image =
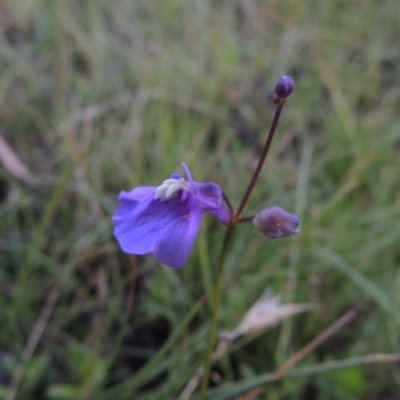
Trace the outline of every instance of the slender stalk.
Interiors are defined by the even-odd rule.
[[[240,223],[244,223],[253,221],[253,220],[255,216],[253,214],[252,216],[244,217],[238,219],[237,221],[238,225]]]
[[[287,97],[291,94],[294,84],[292,78],[283,75],[278,82],[275,88],[276,101],[274,101],[277,106],[273,120],[262,152],[257,166],[236,212],[235,213],[231,203],[225,193],[223,193],[223,199],[231,214],[231,221],[225,233],[224,239],[219,259],[214,294],[211,325],[209,335],[205,357],[203,379],[202,379],[200,400],[206,400],[208,388],[208,384],[212,360],[212,356],[217,334],[218,317],[221,293],[223,272],[226,255],[233,233],[235,226],[239,223],[247,222],[251,221],[253,217],[240,218],[240,215],[244,208],[259,176],[272,142],[275,133],[282,109]]]
[[[234,210],[232,204],[227,196],[223,191],[222,194],[223,199],[231,214],[232,215],[234,214]]]
[[[201,387],[201,394],[200,399],[205,400],[207,396],[208,387],[212,358],[213,349],[216,341],[219,309],[222,285],[223,272],[227,251],[232,238],[233,232],[235,227],[235,223],[231,223],[226,230],[221,251],[219,258],[217,269],[216,283],[215,285],[211,324],[205,357],[204,368],[204,372]]]
[[[274,117],[268,134],[267,139],[265,144],[257,166],[252,178],[248,186],[239,206],[235,214],[238,219],[243,210],[253,189],[258,178],[264,163],[272,142],[280,116],[283,107],[283,103],[276,108]]]

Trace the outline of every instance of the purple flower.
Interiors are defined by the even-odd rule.
[[[287,212],[281,208],[276,206],[272,206],[257,213],[253,219],[253,224],[264,234],[272,238],[278,238],[286,236],[290,236],[295,235],[299,233],[299,218],[295,215]]]
[[[175,269],[181,268],[186,261],[198,233],[203,213],[207,211],[227,226],[230,220],[230,213],[223,200],[221,187],[213,183],[200,183],[194,181],[186,164],[182,163],[188,180],[183,179],[178,173],[174,173],[158,187],[148,186],[138,187],[129,192],[121,192],[119,197],[120,205],[113,218],[114,228],[114,234],[124,252],[131,254],[141,255],[152,252],[154,257],[164,264]]]

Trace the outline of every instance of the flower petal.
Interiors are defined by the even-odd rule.
[[[172,268],[181,268],[187,260],[200,226],[202,215],[205,210],[198,206],[196,199],[191,196],[184,202],[177,196],[166,201],[154,200],[155,187],[138,187],[128,193],[121,191],[120,200],[120,206],[113,219],[115,227],[114,233],[120,244],[123,251],[132,254],[143,254],[152,252],[158,260]]]
[[[223,201],[222,193],[222,189],[216,184],[211,182],[204,183],[200,182],[195,182],[192,177],[191,173],[189,169],[185,163],[181,163],[184,169],[189,182],[193,190],[193,194],[197,200],[202,206],[204,210],[210,212],[213,216],[221,221],[224,225],[228,226],[231,218],[230,212],[225,205]]]

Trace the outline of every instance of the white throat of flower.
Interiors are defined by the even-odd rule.
[[[190,184],[183,178],[179,179],[168,179],[164,181],[161,185],[156,188],[155,195],[155,199],[159,199],[162,201],[167,200],[176,195],[179,190],[186,190],[192,192]]]

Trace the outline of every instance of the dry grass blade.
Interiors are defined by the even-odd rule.
[[[104,101],[101,103],[89,106],[82,110],[73,114],[50,131],[46,135],[50,141],[54,141],[57,138],[67,133],[76,126],[83,123],[92,121],[96,118],[113,109],[123,105],[129,104],[133,100],[133,96],[131,92],[125,91]]]
[[[46,302],[39,316],[28,340],[21,355],[22,360],[15,370],[12,377],[8,388],[8,392],[5,398],[7,400],[14,400],[18,393],[19,388],[25,372],[25,364],[31,359],[38,344],[41,338],[60,295],[60,285],[56,284],[47,297]]]
[[[311,311],[314,307],[311,303],[293,304],[281,304],[279,296],[272,296],[269,294],[263,294],[260,298],[248,311],[242,321],[234,330],[222,332],[220,336],[221,339],[230,340],[235,340],[240,336],[253,333],[267,330],[276,325],[281,321],[294,315],[302,312]]]
[[[14,176],[24,182],[30,184],[34,184],[38,182],[38,179],[32,174],[19,157],[11,147],[0,133],[0,159],[5,169],[11,173]]]
[[[294,315],[301,312],[311,311],[315,306],[309,303],[291,304],[282,305],[279,296],[274,296],[267,290],[259,299],[247,312],[241,323],[233,331],[225,331],[220,333],[220,342],[213,354],[213,360],[214,362],[222,357],[228,349],[231,342],[237,339],[241,336],[261,332],[269,329],[275,326],[281,321]],[[203,375],[203,369],[201,366],[188,383],[181,394],[178,400],[188,400],[197,387]]]

